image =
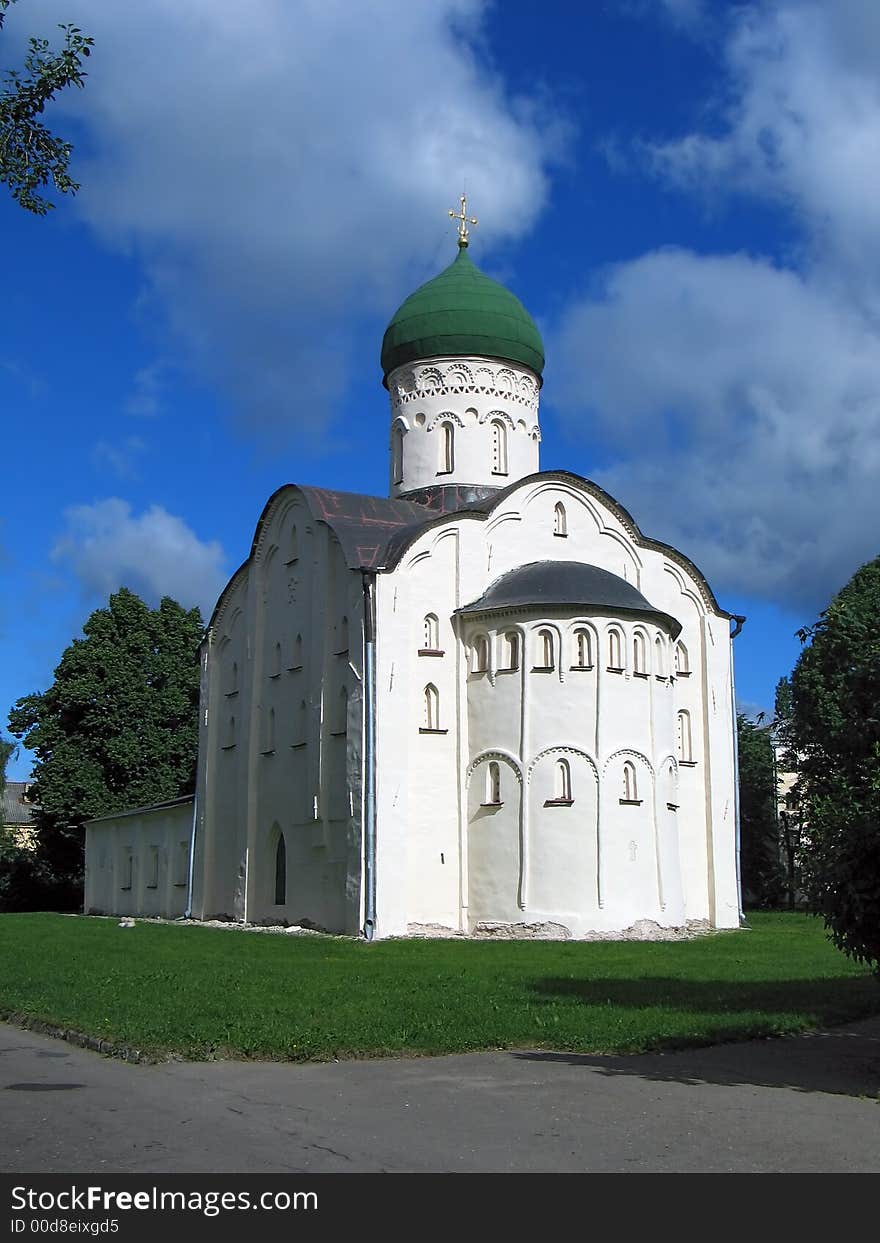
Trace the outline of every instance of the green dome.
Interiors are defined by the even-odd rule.
[[[536,325],[519,300],[508,290],[482,273],[473,263],[463,245],[451,265],[408,297],[393,317],[384,335],[381,358],[385,384],[389,373],[403,364],[439,356],[489,356],[525,365],[541,377],[544,364],[543,344]]]

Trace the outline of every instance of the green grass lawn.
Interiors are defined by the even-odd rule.
[[[798,914],[754,914],[750,931],[723,933],[685,942],[551,942],[388,941],[369,944],[322,936],[294,937],[142,923],[125,931],[114,920],[42,914],[0,915],[0,1016],[45,1021],[157,1055],[171,1053],[193,1059],[221,1056],[313,1060],[397,1054],[433,1054],[492,1048],[533,1047],[594,1053],[621,1053],[791,1033],[880,1012],[880,982],[830,946],[820,921]]]

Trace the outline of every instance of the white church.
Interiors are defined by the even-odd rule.
[[[87,826],[85,911],[302,925],[371,939],[417,933],[581,937],[642,927],[739,926],[737,774],[732,641],[744,620],[721,610],[705,578],[684,553],[643,535],[630,514],[596,484],[566,471],[541,472],[539,406],[544,358],[540,333],[520,301],[471,262],[463,200],[457,256],[449,267],[406,299],[386,329],[380,358],[390,401],[390,470],[388,499],[287,484],[271,495],[257,524],[250,555],[222,592],[203,639],[197,796],[94,820]]]

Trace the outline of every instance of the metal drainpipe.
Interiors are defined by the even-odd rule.
[[[188,865],[187,890],[184,918],[188,919],[192,918],[193,880],[194,876],[194,856],[196,840],[196,832],[198,808],[198,790],[194,794],[194,804]]]
[[[734,759],[735,830],[735,864],[738,904],[738,918],[741,925],[745,922],[742,899],[741,862],[741,836],[740,789],[738,734],[734,667],[732,645],[734,640],[740,633],[746,620],[745,616],[731,615],[736,624],[730,634],[731,646],[731,683]]]
[[[364,884],[365,890],[363,934],[366,940],[371,941],[375,933],[376,910],[376,803],[375,780],[375,650],[374,575],[363,571],[364,612],[364,689],[365,711],[364,772]]]

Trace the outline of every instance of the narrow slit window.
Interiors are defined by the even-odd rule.
[[[186,841],[180,841],[177,846],[176,859],[175,886],[183,886],[188,883],[189,867],[189,843]]]
[[[148,878],[147,883],[147,888],[158,888],[159,878],[159,846],[151,846],[149,850]]]
[[[439,695],[437,689],[432,683],[425,687],[424,696],[424,713],[425,727],[429,730],[435,730],[439,729]]]
[[[263,738],[262,753],[267,754],[275,751],[275,708],[263,709]]]
[[[238,689],[238,669],[237,662],[232,661],[228,668],[227,681],[227,694],[231,695],[236,693]]]
[[[554,644],[552,631],[544,629],[538,632],[537,639],[536,667],[540,669],[554,669]]]
[[[348,715],[348,692],[346,687],[342,687],[337,707],[336,733],[343,735],[347,734]]]
[[[666,671],[664,646],[661,637],[658,635],[655,639],[655,675],[659,678],[664,678]]]
[[[684,643],[680,641],[676,644],[675,653],[675,671],[677,676],[688,675],[690,674],[688,652]]]
[[[629,802],[634,802],[638,800],[636,768],[633,763],[626,761],[623,766],[623,800]]]
[[[303,745],[307,740],[307,707],[306,702],[303,698],[299,704],[297,711],[297,718],[295,740],[294,745]]]
[[[519,655],[520,649],[518,632],[508,632],[502,636],[501,644],[502,656],[501,669],[508,671],[516,671],[519,667]]]
[[[276,845],[275,858],[274,901],[275,905],[284,905],[286,901],[287,875],[286,850],[284,835],[280,834]]]
[[[686,763],[692,762],[693,755],[692,748],[692,735],[690,714],[686,709],[678,712],[677,725],[677,747],[679,760]]]
[[[486,779],[486,796],[485,800],[488,805],[497,805],[501,803],[500,786],[500,766],[498,762],[492,761],[488,764]]]
[[[293,668],[298,669],[302,667],[303,659],[303,642],[301,634],[297,634],[294,641],[293,648]]]
[[[493,420],[491,425],[492,437],[492,474],[508,475],[508,451],[507,428],[502,420]]]
[[[223,745],[226,748],[230,748],[236,745],[236,723],[234,715],[230,715],[227,721]]]
[[[454,425],[450,422],[444,422],[440,428],[440,450],[439,473],[452,473],[454,469]]]
[[[397,484],[401,483],[403,479],[404,469],[404,458],[403,435],[402,429],[398,426],[393,429],[392,436],[392,472],[393,482]]]
[[[271,677],[277,677],[281,674],[282,664],[282,647],[280,642],[276,642],[272,654],[272,660],[270,674]]]
[[[131,890],[133,885],[133,854],[129,849],[123,858],[121,873],[121,889],[126,890]]]
[[[620,633],[617,629],[613,629],[608,632],[609,656],[609,669],[619,671],[623,669],[622,656],[622,638]]]
[[[489,662],[489,644],[486,636],[478,636],[474,642],[472,652],[472,672],[476,673],[487,671]]]
[[[568,535],[567,524],[567,517],[565,508],[561,501],[555,504],[554,513],[554,535],[564,537]]]
[[[299,556],[299,543],[297,526],[295,524],[291,526],[288,542],[288,563],[296,561]]]
[[[646,674],[646,645],[644,636],[638,632],[634,635],[633,642],[633,672],[637,674]]]
[[[574,662],[573,667],[578,668],[590,668],[592,664],[591,638],[589,632],[583,628],[575,632],[575,641]]]
[[[337,655],[349,652],[349,625],[347,616],[343,616],[340,623],[339,628]]]
[[[559,801],[566,802],[572,802],[570,767],[568,761],[561,759],[556,763],[556,797]]]
[[[425,616],[423,626],[423,648],[428,651],[435,651],[439,649],[439,625],[437,616],[432,613]]]

